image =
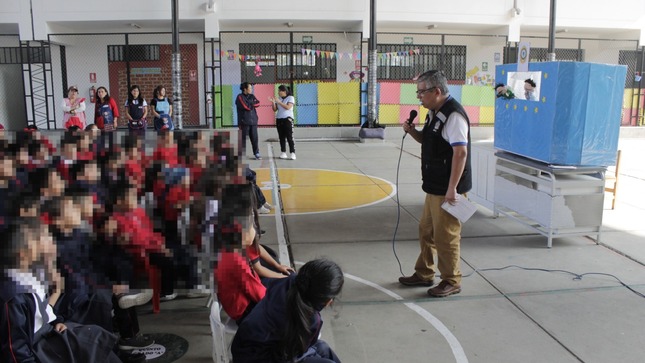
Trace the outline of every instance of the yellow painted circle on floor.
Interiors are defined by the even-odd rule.
[[[316,169],[278,169],[278,175],[283,206],[285,214],[298,214],[328,212],[360,207],[378,203],[393,196],[395,192],[394,184],[381,178],[350,172]],[[269,169],[257,169],[257,182],[269,203],[274,204],[271,178]]]

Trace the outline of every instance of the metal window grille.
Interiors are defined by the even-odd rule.
[[[133,61],[158,61],[160,58],[160,45],[108,45],[108,60],[112,62]]]
[[[585,57],[585,53],[584,49],[573,49],[557,48],[555,51],[557,61],[584,61]],[[529,62],[543,62],[548,60],[548,48],[537,48],[531,47],[529,58]],[[517,62],[517,46],[513,47],[504,47],[504,63],[513,63]]]
[[[336,59],[332,57],[321,57],[315,53],[303,54],[302,49],[308,49],[317,50],[323,52],[336,52],[336,44],[320,43],[315,44],[311,43],[240,43],[240,52],[245,58],[241,72],[242,80],[252,80],[256,83],[265,83],[288,82],[292,80],[308,80],[331,81],[336,79]],[[256,64],[260,65],[263,74],[259,77],[254,75]]]
[[[9,47],[0,47],[0,64],[24,64],[47,63],[51,62],[50,48],[31,48]]]
[[[272,83],[276,81],[275,68],[276,56],[275,51],[276,47],[276,43],[240,43],[240,53],[243,57],[241,71],[241,81],[253,81],[253,83]],[[262,75],[259,76],[255,74],[256,65],[259,65],[262,71]]]
[[[644,56],[644,52],[640,51],[632,50],[619,50],[619,59],[618,64],[625,65],[628,67],[626,79],[626,83],[625,87],[628,88],[634,87],[639,89],[640,81],[636,82],[635,80],[635,76],[638,75],[642,76],[645,64]]]
[[[387,80],[410,80],[427,70],[432,69],[438,69],[443,71],[448,80],[463,80],[466,75],[466,46],[452,45],[415,45],[414,48],[419,48],[419,54],[411,55],[405,53],[410,51],[410,45],[392,44],[379,44],[377,47],[377,53],[389,53],[389,56],[382,56],[378,57],[378,79]]]

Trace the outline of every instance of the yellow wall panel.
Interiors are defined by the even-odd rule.
[[[634,91],[633,89],[625,89],[624,92],[623,104],[623,108],[631,108],[632,106],[631,104]]]
[[[392,123],[399,124],[400,109],[400,105],[380,105],[379,108],[378,119],[380,123]]]
[[[327,83],[318,83],[318,104],[337,104],[339,101],[339,94],[338,83],[325,82]]]
[[[339,124],[339,106],[334,104],[335,105],[318,105],[318,125],[334,125]]]
[[[482,106],[480,107],[479,118],[479,124],[492,124],[494,123],[495,115],[495,107],[493,106]]]
[[[340,104],[339,107],[339,124],[345,124],[356,125],[360,123],[360,106],[357,104]]]
[[[360,98],[360,83],[356,82],[349,82],[345,83],[338,83],[338,103],[343,104],[356,103]]]

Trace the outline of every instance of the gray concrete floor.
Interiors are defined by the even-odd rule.
[[[325,311],[323,335],[345,362],[645,362],[645,301],[609,276],[588,274],[578,281],[569,273],[542,271],[538,269],[565,270],[578,274],[595,272],[615,275],[635,290],[645,293],[645,166],[642,160],[644,149],[643,139],[622,138],[620,144],[623,154],[616,210],[605,209],[601,245],[586,237],[555,238],[552,249],[546,248],[546,238],[508,218],[493,218],[492,212],[482,207],[463,227],[462,251],[463,293],[441,299],[428,298],[425,288],[404,288],[396,282],[401,273],[393,251],[392,239],[397,213],[396,200],[389,200],[370,206],[335,212],[286,216],[294,260],[303,262],[323,255],[338,262],[347,275],[344,291],[333,307]],[[297,142],[298,161],[276,160],[278,167],[316,168],[349,171],[379,177],[394,182],[401,138],[397,136],[380,143],[361,144],[353,141],[322,142]],[[178,362],[210,362],[212,347],[206,299],[176,299],[161,304],[161,314],[153,315],[149,306],[141,307],[142,332],[165,332],[179,335],[190,341],[189,351]],[[411,274],[418,251],[417,228],[424,196],[420,188],[419,145],[407,137],[400,166],[399,189],[401,216],[395,247],[404,274]],[[263,227],[268,231],[262,242],[274,246],[276,235],[274,219],[262,216]],[[249,161],[251,168],[269,167],[269,160]],[[512,265],[536,269],[526,270],[515,267],[500,269]]]

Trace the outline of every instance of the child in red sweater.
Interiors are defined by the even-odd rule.
[[[217,283],[217,290],[218,299],[226,313],[239,324],[251,311],[256,304],[264,297],[266,289],[258,276],[249,266],[248,258],[243,255],[242,249],[250,246],[253,242],[257,233],[253,219],[253,207],[251,199],[251,189],[249,184],[226,185],[221,202],[218,214],[218,224],[214,243],[218,251],[217,263],[215,271]]]
[[[163,236],[153,231],[153,225],[145,210],[138,206],[137,188],[129,184],[116,186],[114,195],[115,203],[114,212],[106,227],[108,235],[114,237],[119,245],[134,258],[135,262],[145,266],[149,264],[158,267],[161,271],[161,295],[173,295],[175,276],[175,270],[173,260],[173,253],[165,246]]]
[[[166,167],[173,168],[179,166],[178,148],[174,140],[173,131],[158,131],[158,136],[156,148],[152,156],[153,162],[164,162]]]

